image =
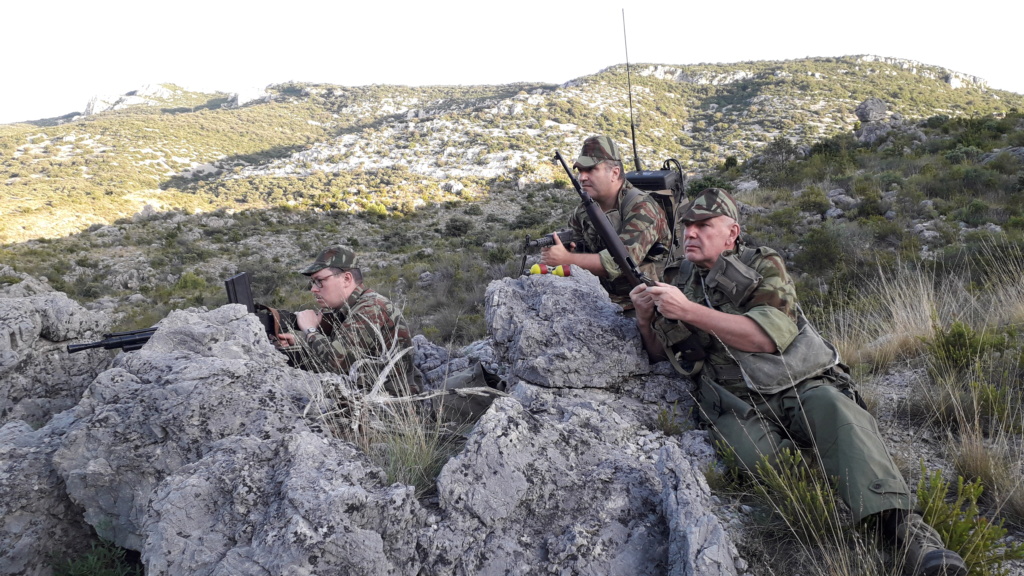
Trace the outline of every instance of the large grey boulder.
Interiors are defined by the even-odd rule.
[[[346,376],[310,374],[290,368],[266,340],[261,324],[238,305],[171,313],[142,350],[118,355],[111,367],[93,379],[77,404],[35,431],[18,420],[0,430],[0,500],[4,514],[21,520],[0,525],[0,544],[13,551],[0,562],[0,574],[48,574],[46,552],[74,540],[84,541],[85,524],[120,546],[139,551],[148,574],[453,574],[737,574],[738,554],[713,508],[701,469],[715,456],[703,431],[667,435],[659,424],[675,415],[685,427],[692,404],[688,380],[676,377],[664,363],[650,367],[641,351],[635,327],[610,303],[594,277],[577,269],[570,278],[535,276],[497,281],[488,290],[487,313],[494,339],[447,357],[435,349],[418,354],[422,369],[468,358],[505,365],[508,396],[494,402],[438,477],[436,499],[418,500],[413,487],[395,483],[357,447],[332,435],[336,423],[322,416],[341,407],[323,394],[328,387],[356,397]]]
[[[592,274],[574,266],[570,276],[562,277],[549,274],[527,276],[522,279],[492,282],[485,295],[487,322],[496,346],[508,356],[512,376],[537,385],[564,388],[609,388],[650,369],[641,349],[639,335],[633,320],[623,317],[618,306],[612,303]],[[622,348],[615,348],[613,343],[621,344]]]
[[[18,273],[6,266],[0,268],[0,305],[0,426],[12,420],[23,420],[35,427],[41,426],[55,414],[75,405],[91,380],[109,364],[110,354],[101,350],[68,355],[65,348],[68,343],[96,337],[108,327],[109,319],[105,316],[88,311],[62,293],[53,291],[48,285],[28,275]]]
[[[879,122],[886,119],[888,108],[887,104],[883,100],[876,98],[869,98],[856,107],[855,114],[862,123]]]
[[[240,305],[228,305],[207,313],[175,312],[168,316],[143,350],[119,356],[113,367],[98,377],[74,411],[77,418],[54,455],[54,463],[66,481],[68,494],[85,509],[85,519],[94,526],[109,527],[105,535],[123,547],[141,551],[148,574],[214,574],[313,573],[321,570],[368,574],[406,573],[396,567],[409,562],[412,524],[418,524],[421,509],[410,486],[387,487],[385,475],[350,445],[320,433],[301,415],[321,378],[290,368],[267,341],[261,324]]]
[[[74,504],[67,495],[64,481],[52,464],[52,455],[59,446],[63,435],[73,420],[69,415],[59,415],[51,420],[46,427],[36,430],[23,420],[13,420],[0,428],[0,535],[0,575],[48,575],[50,559],[70,558],[87,550],[92,529],[82,517],[83,510]]]

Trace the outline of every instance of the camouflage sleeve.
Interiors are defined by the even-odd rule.
[[[754,320],[773,340],[780,352],[785,350],[797,335],[797,300],[795,287],[785,268],[783,261],[777,253],[772,251],[761,255],[751,264],[762,277],[762,281],[745,307],[744,314]]]
[[[568,221],[568,226],[573,230],[575,238],[583,238],[583,227],[581,219],[580,209],[578,206],[571,214]]]
[[[629,255],[637,265],[641,264],[654,244],[660,241],[668,247],[671,241],[671,232],[663,212],[654,199],[646,197],[641,201],[635,202],[629,213],[622,215],[623,222],[619,236]],[[601,261],[611,281],[623,274],[606,248],[599,253]]]
[[[404,342],[397,342],[402,336],[403,322],[397,331],[389,301],[385,307],[375,300],[358,305],[351,310],[347,318],[342,322],[334,325],[330,338],[319,333],[307,340],[308,351],[315,364],[324,370],[339,373],[348,373],[352,366],[362,359],[379,360],[395,346],[404,346]],[[406,328],[404,336],[408,341],[408,332]]]

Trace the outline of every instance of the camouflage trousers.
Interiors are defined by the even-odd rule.
[[[708,403],[708,397],[717,397],[725,390],[705,380],[700,385],[701,409],[716,438],[732,448],[741,465],[752,472],[764,456],[773,464],[782,449],[801,450],[806,458],[819,462],[828,477],[835,479],[839,496],[849,506],[856,522],[887,509],[913,509],[913,498],[904,479],[887,451],[873,416],[826,379],[812,379],[775,394],[760,396],[755,392],[751,393],[752,405],[728,393],[734,402]],[[751,409],[737,411],[737,401]]]

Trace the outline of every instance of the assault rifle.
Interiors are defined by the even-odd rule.
[[[560,243],[567,245],[572,242],[577,242],[573,229],[565,229],[545,235],[532,241],[527,238],[526,245],[527,248],[537,248],[551,246],[555,244],[555,236],[558,236]]]
[[[651,286],[655,286],[655,281],[645,275],[629,255],[624,245],[601,208],[584,190],[559,151],[555,150],[555,157],[560,163],[581,199],[589,219],[604,242],[610,254],[622,273],[634,287],[641,283]]]
[[[229,303],[237,303],[245,305],[249,313],[257,314],[268,335],[276,340],[276,335],[280,325],[275,325],[276,319],[270,308],[254,303],[248,273],[242,272],[224,281]],[[89,349],[100,348],[109,350],[118,349],[127,352],[140,349],[156,331],[158,327],[154,327],[124,332],[105,333],[102,340],[86,343],[66,345],[68,353],[74,353]],[[291,321],[294,326],[294,314]]]
[[[586,251],[584,242],[577,237],[572,229],[564,229],[553,233],[550,233],[532,240],[528,234],[525,239],[521,264],[518,276],[524,275],[526,268],[527,253],[534,248],[541,248],[554,245],[556,235],[562,244],[567,245],[575,242],[577,251]]]

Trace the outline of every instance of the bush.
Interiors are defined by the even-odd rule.
[[[175,292],[196,292],[201,291],[206,288],[207,284],[205,279],[191,272],[184,272],[175,284],[174,287]]]
[[[814,274],[834,271],[843,264],[843,250],[838,235],[831,229],[823,227],[810,230],[804,238],[802,250],[794,258],[794,264],[802,271]]]
[[[445,226],[444,231],[445,235],[453,237],[462,237],[469,233],[474,226],[472,221],[466,218],[457,216],[449,219]]]
[[[832,207],[828,199],[824,190],[819,186],[810,186],[803,191],[798,202],[798,206],[801,211],[817,214],[823,214]]]
[[[68,559],[62,562],[58,560],[53,563],[53,576],[142,576],[144,572],[143,567],[137,562],[131,561],[127,556],[126,550],[119,547],[107,540],[102,539],[97,542],[93,542],[89,551],[74,559]]]
[[[960,554],[970,570],[969,574],[973,575],[1006,573],[998,570],[999,566],[1007,560],[1024,559],[1024,543],[1006,543],[1004,539],[1007,533],[1001,520],[995,523],[981,516],[977,503],[984,489],[980,482],[974,481],[965,483],[963,478],[959,477],[954,502],[948,503],[944,500],[949,492],[949,482],[943,479],[941,471],[934,471],[929,475],[922,462],[922,474],[917,487],[918,505],[926,522],[937,530],[948,548]]]
[[[731,183],[717,176],[712,175],[708,175],[692,182],[687,185],[687,195],[691,198],[702,191],[708,188],[721,188],[731,192],[734,187]]]
[[[798,541],[806,545],[817,545],[841,532],[847,525],[840,516],[838,502],[829,483],[818,469],[811,469],[799,453],[784,448],[779,455],[776,464],[772,467],[765,458],[757,464],[756,471],[759,481],[755,486],[756,492],[780,517]]]
[[[955,321],[947,328],[936,326],[934,332],[934,337],[926,343],[926,347],[934,363],[940,366],[959,372],[964,372],[974,364],[976,359],[993,351],[1001,352],[1010,346],[1006,335],[996,334],[982,335],[963,322]]]
[[[969,225],[977,227],[985,223],[988,219],[989,208],[986,203],[977,199],[973,199],[960,213],[959,218]]]

